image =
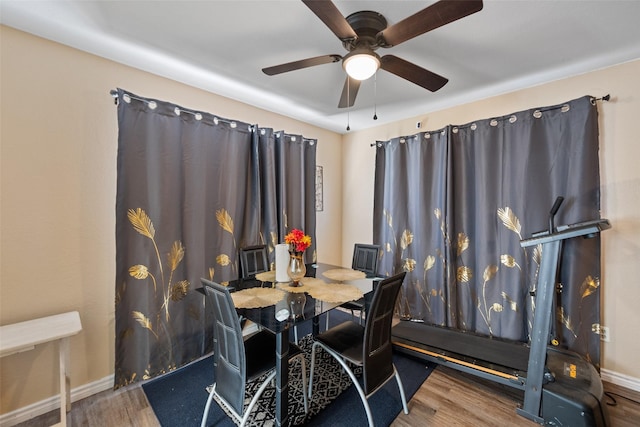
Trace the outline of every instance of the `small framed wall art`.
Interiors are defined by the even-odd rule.
[[[316,211],[323,211],[323,167],[316,165],[315,180],[315,207]]]

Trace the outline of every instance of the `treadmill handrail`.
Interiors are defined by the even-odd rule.
[[[558,226],[558,231],[551,234],[545,234],[541,235],[537,234],[533,237],[527,239],[523,239],[520,243],[522,247],[528,247],[555,241],[568,239],[583,236],[594,234],[610,228],[611,226],[608,219],[601,219],[563,226]]]

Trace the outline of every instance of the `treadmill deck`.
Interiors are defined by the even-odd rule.
[[[479,371],[495,380],[497,376],[502,383],[522,389],[526,381],[529,352],[529,346],[525,343],[494,338],[422,323],[407,321],[402,321],[392,328],[392,343],[397,350],[442,364],[455,364],[454,368],[465,371],[470,371],[476,375]]]

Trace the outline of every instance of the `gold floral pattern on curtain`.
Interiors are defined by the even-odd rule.
[[[210,352],[213,347],[211,313],[203,295],[196,291],[202,277],[224,284],[239,277],[239,249],[244,246],[267,244],[272,263],[274,246],[282,240],[289,224],[302,228],[315,239],[315,163],[316,141],[215,116],[209,113],[191,111],[171,103],[141,97],[118,89],[118,168],[116,206],[116,299],[115,388],[157,376],[180,367]]]
[[[520,241],[547,227],[549,210],[558,195],[567,201],[555,220],[559,224],[568,224],[599,218],[599,173],[597,111],[591,97],[583,97],[557,106],[538,108],[507,115],[377,143],[374,207],[374,242],[384,248],[380,263],[381,271],[389,275],[402,269],[408,273],[399,298],[398,314],[404,318],[497,337],[526,341],[530,339],[535,302],[534,297],[542,256],[542,247],[521,248]],[[600,239],[590,239],[565,242],[558,281],[563,284],[563,291],[558,300],[552,337],[555,343],[584,355],[598,367],[600,356],[598,328],[600,315]]]

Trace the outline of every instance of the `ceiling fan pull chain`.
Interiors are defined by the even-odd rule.
[[[350,131],[350,112],[351,106],[349,101],[350,99],[349,89],[350,85],[350,81],[347,77],[347,105],[347,125],[346,130],[349,131]]]
[[[374,75],[374,111],[373,120],[377,120],[378,119],[377,114],[377,70]]]

